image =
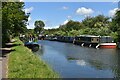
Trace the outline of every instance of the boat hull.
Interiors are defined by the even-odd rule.
[[[118,46],[117,45],[116,43],[100,43],[99,46],[99,48],[103,48],[114,49]]]

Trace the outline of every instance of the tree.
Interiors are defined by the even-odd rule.
[[[118,42],[120,42],[120,10],[116,10],[118,11],[116,12],[115,17],[113,17],[110,29],[115,33],[115,31],[117,35],[118,33],[116,40]]]
[[[43,21],[39,20],[37,22],[36,20],[34,24],[35,26],[34,30],[35,32],[35,33],[39,34],[37,33],[41,34],[40,33],[44,28],[45,25]]]
[[[106,27],[109,23],[109,18],[104,16],[105,15],[99,15],[95,17],[86,17],[82,22],[85,26],[91,28],[95,28]]]
[[[81,22],[83,23],[85,27],[93,28],[93,27],[95,23],[93,20],[95,18],[91,17],[87,17]]]
[[[81,25],[83,24],[77,21],[70,20],[66,25],[66,30],[69,31],[74,30],[78,30],[84,27],[84,25]]]
[[[13,36],[17,36],[21,33],[23,33],[27,30],[26,25],[28,20],[29,14],[25,14],[24,10],[23,12],[24,4],[23,2],[18,3],[20,2],[3,2],[2,5],[2,41],[3,47],[5,43],[10,41],[10,36],[15,37]]]

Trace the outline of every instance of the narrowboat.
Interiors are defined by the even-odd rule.
[[[55,36],[45,36],[45,40],[56,41],[57,39],[57,37]]]
[[[74,39],[74,37],[64,36],[58,36],[57,39],[57,41],[63,42],[72,43]]]
[[[75,37],[74,45],[75,44],[82,46],[92,47],[96,47],[98,45],[99,41],[99,36],[85,35],[81,35],[77,37]]]
[[[57,41],[64,42],[64,36],[57,36]]]
[[[87,35],[81,35],[77,37],[75,37],[75,39],[74,44],[78,44],[78,45],[91,47],[100,48],[116,48],[117,45],[118,44],[114,43],[113,39],[109,36],[101,36]]]
[[[99,48],[116,48],[117,46],[116,42],[115,44],[113,40],[110,36],[101,36],[100,39],[100,41],[98,45]]]
[[[24,45],[25,46],[31,49],[32,51],[37,51],[39,49],[39,44],[35,42],[25,42]],[[37,49],[37,50],[36,50],[36,49]]]

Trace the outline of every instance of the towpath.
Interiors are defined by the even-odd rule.
[[[2,57],[0,55],[0,80],[2,79]]]
[[[8,53],[10,53],[11,49],[12,48],[0,48],[1,53],[2,51],[2,56],[0,56],[0,79],[3,78],[7,78],[8,68]]]

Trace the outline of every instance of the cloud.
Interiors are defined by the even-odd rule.
[[[59,25],[55,26],[57,25],[53,26],[52,27],[51,21],[47,20],[43,20],[43,21],[45,24],[44,30],[45,29],[53,29],[54,27],[54,29],[59,27]]]
[[[112,4],[118,3],[118,1],[116,0],[112,2],[114,3]]]
[[[87,16],[91,15],[94,11],[90,8],[80,7],[82,8],[78,8],[76,11],[76,14],[81,15]]]
[[[20,0],[20,2],[24,2],[24,0]]]
[[[67,24],[69,21],[70,20],[65,20],[63,23],[63,25]]]
[[[69,8],[70,7],[63,6],[62,9],[64,10],[68,10]]]
[[[30,22],[31,21],[31,17],[29,16],[28,18],[28,22]]]
[[[24,9],[25,13],[29,13],[35,8],[31,7],[29,8]]]
[[[50,26],[52,27],[47,26],[43,28],[46,29],[52,29],[59,28],[59,26]]]
[[[30,22],[28,26],[27,24],[27,28],[30,29],[34,29],[34,22]]]
[[[114,17],[116,12],[118,9],[119,8],[114,8],[114,9],[109,11],[109,15],[110,17]]]
[[[46,25],[44,28],[47,29],[52,29],[59,28],[59,25],[55,26],[51,26],[50,23],[49,25],[47,21],[45,21]],[[66,20],[61,24],[64,25],[70,21],[68,19]]]
[[[32,19],[29,15],[27,23],[27,28],[29,29],[33,29],[34,27],[34,22],[32,22]]]

